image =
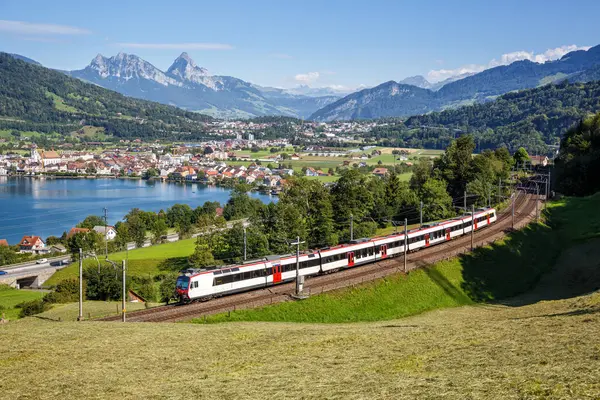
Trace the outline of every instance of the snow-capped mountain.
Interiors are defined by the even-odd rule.
[[[145,79],[154,81],[165,86],[169,85],[182,86],[181,82],[169,77],[153,65],[137,56],[124,53],[118,53],[117,55],[109,58],[104,57],[103,55],[99,54],[94,58],[86,69],[93,73],[95,72],[100,78],[105,79],[109,77],[119,78],[126,81],[133,79]]]
[[[282,93],[277,95],[271,95],[266,89],[263,93],[260,87],[234,77],[211,75],[208,70],[199,66],[184,51],[165,72],[135,55],[122,53],[107,58],[99,53],[85,69],[67,72],[67,74],[129,96],[150,100],[212,115],[227,118],[251,117],[265,115],[283,115],[305,118],[313,112],[341,97],[324,96],[320,97],[300,96]]]

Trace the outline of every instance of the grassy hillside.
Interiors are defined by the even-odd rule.
[[[335,325],[311,324],[237,323],[204,326],[188,324],[132,324],[93,322],[54,322],[30,318],[0,326],[0,367],[2,395],[6,398],[114,399],[165,398],[236,399],[240,398],[273,399],[500,399],[596,399],[600,394],[600,348],[597,334],[600,329],[600,294],[564,300],[543,302],[521,307],[494,305],[445,309],[397,321]]]
[[[53,70],[19,60],[5,53],[0,53],[0,129],[16,129],[21,131],[54,132],[67,133],[79,129],[84,121],[86,125],[101,127],[109,134],[120,137],[138,138],[167,137],[174,139],[173,131],[186,133],[186,139],[197,137],[203,133],[202,123],[211,119],[207,116],[152,102],[130,98],[95,85],[86,83]]]
[[[178,267],[194,252],[196,239],[192,238],[145,248],[134,249],[128,252],[121,252],[110,254],[109,258],[119,263],[126,258],[129,260],[128,267],[128,272],[129,276],[154,276],[165,271],[178,271]],[[48,286],[56,285],[59,282],[66,279],[78,277],[78,263],[74,263],[56,273],[43,285]],[[84,267],[97,264],[95,260],[88,259],[84,261]]]
[[[331,323],[396,319],[434,309],[505,299],[531,290],[543,274],[553,269],[564,270],[560,263],[560,256],[567,253],[574,246],[582,246],[589,240],[600,236],[600,214],[595,211],[600,207],[600,193],[586,198],[567,198],[550,204],[547,210],[545,224],[533,224],[521,231],[508,235],[504,240],[449,261],[439,263],[429,268],[413,271],[406,276],[400,275],[352,288],[312,297],[301,302],[289,302],[257,309],[242,310],[229,314],[216,315],[194,321],[200,323],[239,321],[326,322]],[[590,265],[581,254],[581,262],[569,265],[570,269],[563,272],[568,277],[560,280],[563,286],[571,285],[570,290],[572,295],[600,289],[600,263]],[[590,255],[586,250],[587,259],[600,259],[600,250]]]
[[[23,302],[42,298],[45,293],[41,291],[25,290],[19,290],[0,283],[0,316],[4,313],[6,319],[13,320],[18,318],[20,310],[14,307],[18,304]]]

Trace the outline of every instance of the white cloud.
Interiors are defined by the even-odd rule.
[[[149,49],[166,50],[229,50],[234,48],[232,45],[219,43],[117,43],[117,46],[125,48]]]
[[[497,59],[492,59],[487,65],[471,64],[465,65],[455,69],[446,69],[432,70],[428,73],[427,77],[430,82],[437,82],[452,77],[467,73],[477,73],[489,68],[510,64],[516,61],[527,60],[538,63],[542,63],[560,58],[571,51],[582,50],[588,50],[590,46],[565,45],[553,49],[549,49],[542,53],[537,54],[532,51],[519,51],[503,54]]]
[[[307,72],[309,73],[295,75],[294,80],[298,82],[300,82],[304,84],[309,84],[314,82],[318,80],[320,76],[320,72]]]
[[[28,34],[37,35],[51,34],[58,35],[84,35],[91,34],[91,31],[81,28],[71,26],[50,24],[31,23],[22,21],[0,20],[0,31],[12,33],[30,35]]]

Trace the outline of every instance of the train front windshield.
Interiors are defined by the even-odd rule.
[[[189,286],[189,284],[190,278],[186,276],[181,276],[177,278],[176,287],[176,289],[187,290]]]

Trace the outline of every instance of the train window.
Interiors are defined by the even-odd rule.
[[[214,275],[218,275],[222,274],[222,271],[221,270],[217,270],[213,272]]]
[[[223,284],[223,278],[221,277],[216,277],[218,278],[214,278],[213,285],[214,286],[220,285]]]

